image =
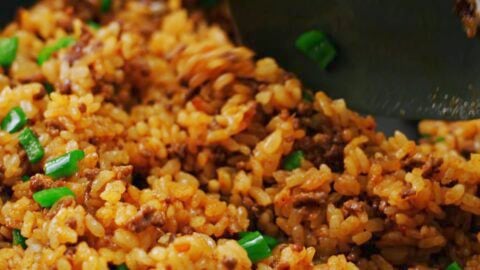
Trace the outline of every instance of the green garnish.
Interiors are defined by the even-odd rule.
[[[78,162],[83,159],[85,155],[84,151],[80,150],[74,150],[70,152],[49,161],[45,163],[44,170],[46,175],[55,179],[72,176],[78,171]]]
[[[44,87],[48,95],[50,95],[53,91],[54,93],[55,89],[53,85],[47,82],[43,84]]]
[[[28,248],[27,247],[26,242],[26,238],[22,236],[20,230],[18,229],[13,229],[12,232],[12,239],[13,245],[19,245],[24,249]]]
[[[286,170],[291,171],[295,169],[300,167],[301,165],[302,160],[304,159],[304,155],[303,151],[299,150],[297,150],[288,155],[284,160],[283,164],[283,168]]]
[[[302,91],[302,97],[303,101],[307,102],[311,102],[310,103],[314,101],[314,97],[312,93],[309,91]]]
[[[119,265],[115,268],[118,270],[129,270],[125,263]]]
[[[19,41],[18,37],[14,37],[10,38],[1,38],[0,41],[0,66],[10,66],[16,58],[17,53],[18,49]]]
[[[304,33],[297,39],[295,44],[298,49],[307,56],[319,64],[321,68],[326,69],[336,56],[336,50],[335,48],[324,33],[316,30],[312,30]]]
[[[420,134],[420,137],[423,139],[428,139],[432,137],[432,135],[430,134]]]
[[[25,113],[22,109],[21,107],[14,107],[14,108],[10,110],[8,114],[5,116],[0,125],[2,130],[12,133],[16,132],[22,129],[25,125],[27,121],[27,118]]]
[[[58,200],[67,196],[71,196],[75,197],[75,195],[72,190],[71,190],[67,187],[55,187],[57,188],[52,188],[39,191],[34,193],[33,196],[34,201],[38,203],[39,205],[43,207],[48,208],[55,204]]]
[[[20,133],[19,140],[19,141],[22,146],[26,152],[28,158],[31,163],[36,163],[38,162],[43,158],[44,154],[44,150],[37,137],[30,128],[26,128]]]
[[[435,141],[436,143],[443,142],[446,140],[445,137],[437,137]]]
[[[101,11],[102,13],[106,13],[111,9],[112,1],[113,0],[101,0]]]
[[[26,175],[23,175],[25,176],[21,176],[23,177],[21,178],[23,182],[26,182],[30,180],[30,177]]]
[[[256,231],[247,233],[238,241],[239,245],[243,247],[246,250],[249,257],[252,262],[255,263],[271,256],[271,248],[269,244],[263,235],[260,232]]]
[[[14,246],[18,245],[25,249],[27,248],[27,244],[25,242],[26,238],[21,234],[19,229],[13,229],[12,232],[12,242]]]
[[[66,48],[75,43],[77,41],[72,37],[68,36],[58,39],[53,45],[44,47],[40,52],[37,59],[38,64],[41,65],[45,62],[50,59],[53,54],[63,48]]]
[[[462,270],[461,266],[456,262],[451,263],[449,266],[448,266],[446,270]]]
[[[99,30],[101,27],[102,26],[98,23],[93,21],[89,21],[88,20],[87,25],[90,27],[95,30]]]
[[[268,235],[263,235],[264,238],[271,250],[272,249],[278,245],[279,241],[273,237],[272,237]],[[257,231],[253,232],[241,232],[237,234],[240,236],[238,237],[243,238],[253,233],[261,233]]]
[[[263,235],[264,238],[270,248],[271,249],[272,249],[276,246],[278,245],[279,241],[276,239],[272,237],[267,235]]]

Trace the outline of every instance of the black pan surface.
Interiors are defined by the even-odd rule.
[[[416,129],[417,121],[408,121],[396,118],[380,117],[376,117],[377,122],[377,126],[379,130],[384,132],[388,135],[392,135],[395,130],[399,130],[406,134],[410,138],[415,139],[418,137]],[[34,0],[11,0],[7,1],[3,1],[0,5],[0,27],[2,27],[13,19],[14,19],[17,10],[21,7],[27,7],[36,1]]]

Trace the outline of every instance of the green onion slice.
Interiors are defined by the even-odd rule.
[[[26,152],[28,158],[31,163],[36,163],[38,162],[43,158],[44,154],[44,150],[37,137],[30,128],[26,128],[20,133],[19,140],[19,141],[22,146]]]
[[[300,167],[303,159],[304,159],[304,155],[303,151],[299,150],[297,150],[288,155],[284,160],[283,164],[283,168],[286,170],[291,171],[295,169]]]
[[[324,33],[316,30],[312,30],[303,34],[297,39],[295,44],[298,49],[308,57],[313,60],[319,64],[321,68],[326,69],[336,56],[336,50],[335,48]]]
[[[437,137],[435,141],[436,143],[443,142],[446,140],[445,137]]]
[[[27,122],[27,118],[25,113],[22,109],[21,107],[14,107],[14,108],[9,111],[9,112],[2,121],[0,125],[2,129],[3,130],[12,133],[16,132],[20,130],[24,127]]]
[[[25,176],[21,176],[23,177],[21,178],[23,182],[26,182],[30,180],[30,177],[27,175],[23,175]]]
[[[125,263],[119,265],[115,268],[118,270],[129,270]]]
[[[13,245],[19,245],[24,249],[28,248],[27,247],[26,242],[26,238],[22,236],[20,230],[18,229],[13,229],[12,232],[12,239]]]
[[[102,26],[98,23],[94,21],[88,21],[87,24],[89,27],[95,30],[99,30],[101,27]]]
[[[257,232],[253,232],[245,234],[238,242],[246,251],[251,261],[254,263],[258,262],[270,256],[271,256],[271,249],[268,244],[268,243],[264,237],[260,232],[256,231]]]
[[[101,9],[102,13],[108,13],[106,12],[110,11],[112,3],[112,0],[101,0]]]
[[[48,83],[44,83],[43,85],[48,95],[50,95],[53,91],[54,93],[55,89],[53,85],[47,82]]]
[[[454,262],[452,263],[448,266],[446,270],[462,270],[462,267],[456,262]]]
[[[432,137],[432,135],[430,134],[424,133],[426,134],[420,134],[420,137],[424,139],[428,139]]]
[[[271,249],[272,249],[278,245],[279,241],[275,238],[268,235],[263,235],[264,238],[270,248]]]
[[[84,151],[80,150],[74,150],[47,162],[46,163],[44,169],[47,176],[57,179],[64,177],[68,177],[74,175],[78,170],[78,162],[83,159],[85,155]]]
[[[77,41],[72,37],[68,36],[58,39],[54,45],[44,47],[40,52],[37,59],[38,64],[41,65],[45,62],[50,59],[53,54],[63,48],[66,48],[74,44]]]
[[[17,53],[18,49],[19,41],[18,37],[13,37],[11,38],[0,38],[0,66],[10,66],[16,58]]]
[[[67,187],[55,187],[57,188],[52,188],[39,191],[33,194],[33,198],[35,202],[36,202],[41,206],[47,208],[51,207],[53,205],[59,200],[67,196],[70,196],[75,197],[75,195],[72,190],[71,190]]]
[[[271,250],[272,249],[278,245],[279,241],[275,238],[268,235],[263,235],[264,238]],[[243,238],[251,234],[256,233],[261,233],[257,231],[253,232],[240,232],[239,235],[240,238]]]

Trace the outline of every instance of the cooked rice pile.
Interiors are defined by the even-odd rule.
[[[161,1],[115,1],[111,12],[99,14],[99,1],[77,1],[47,0],[18,13],[18,19],[3,30],[2,37],[19,36],[20,45],[16,60],[11,67],[0,71],[0,120],[15,106],[21,106],[28,116],[28,126],[37,134],[46,153],[40,164],[31,165],[18,141],[18,133],[0,132],[0,269],[104,269],[124,263],[131,269],[313,269],[439,269],[456,260],[467,269],[480,269],[480,198],[476,195],[480,177],[480,122],[458,123],[423,122],[419,130],[431,136],[418,145],[399,132],[389,138],[375,131],[375,121],[348,110],[343,100],[332,100],[318,91],[313,102],[302,100],[302,92],[307,91],[295,77],[280,68],[273,59],[255,59],[252,50],[234,45],[218,26],[208,24],[201,11],[183,9],[179,0]],[[270,257],[254,265],[237,241],[239,232],[257,230],[282,240]],[[83,149],[86,154],[74,176],[55,181],[44,175],[43,166],[46,161],[75,149]],[[67,186],[77,195],[59,201],[50,209],[40,207],[32,198],[32,193],[54,186]],[[77,44],[61,50],[41,66],[35,63],[39,50],[66,35],[75,36]],[[292,171],[283,170],[282,161],[294,150],[302,150],[306,155],[301,167]],[[12,229],[20,229],[28,247],[12,246]],[[97,31],[85,25],[91,19],[101,20],[102,28]],[[44,86],[48,81],[57,90],[48,96]],[[21,181],[23,175],[32,176],[28,182]]]

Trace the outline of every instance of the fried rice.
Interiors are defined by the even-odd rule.
[[[20,106],[28,117],[27,125],[37,136],[46,153],[40,163],[31,164],[19,141],[19,133],[0,132],[0,269],[107,269],[123,264],[132,269],[442,269],[454,261],[469,269],[480,269],[480,199],[477,192],[480,176],[480,121],[453,123],[434,121],[421,122],[419,129],[425,136],[417,144],[398,131],[390,138],[377,131],[374,119],[349,110],[343,100],[332,100],[322,92],[315,92],[313,102],[301,97],[313,93],[270,58],[257,59],[251,50],[234,44],[224,30],[191,2],[169,1],[114,1],[110,11],[100,12],[100,1],[43,0],[29,9],[20,9],[15,20],[2,31],[1,37],[19,37],[17,57],[11,66],[0,70],[0,120],[14,107]],[[270,257],[254,264],[238,241],[238,232],[257,230],[281,240]],[[43,164],[76,148],[86,152],[74,176],[54,180],[44,173]],[[31,196],[37,191],[62,186],[70,188],[77,196],[62,199],[50,208],[41,207]],[[66,36],[73,36],[77,43],[61,50],[40,66],[36,61],[41,49]],[[305,155],[300,167],[290,171],[281,166],[288,154],[302,150]],[[26,239],[26,248],[12,244],[12,230],[18,230]],[[98,30],[88,26],[90,19],[102,23]],[[47,95],[46,84],[53,85],[54,91]]]

